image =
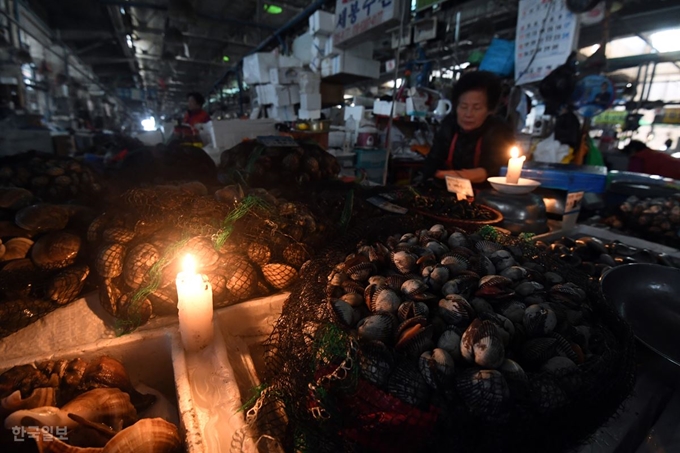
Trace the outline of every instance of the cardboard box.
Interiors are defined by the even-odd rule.
[[[248,84],[261,84],[270,83],[270,69],[278,67],[279,62],[277,54],[271,53],[257,53],[247,56],[243,60],[243,81]]]
[[[321,110],[312,110],[312,111],[300,109],[298,113],[299,118],[302,119],[320,119],[321,117]]]
[[[315,94],[300,94],[300,108],[304,110],[321,110],[322,106],[322,101],[320,92]]]
[[[323,11],[318,10],[313,14],[309,18],[309,27],[310,31],[314,34],[330,36],[334,32],[335,26],[335,15],[331,13]]]
[[[322,102],[322,106],[327,106],[340,105],[344,103],[344,85],[340,84],[336,84],[325,82],[320,83],[320,90]]]
[[[293,84],[297,83],[299,75],[302,70],[301,68],[271,68],[270,71],[270,82],[273,84],[282,85]]]

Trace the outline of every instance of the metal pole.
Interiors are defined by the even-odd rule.
[[[654,80],[656,68],[658,63],[654,62],[652,68],[651,76],[648,84],[647,85],[647,92],[645,97],[645,101],[648,101],[651,93],[652,84]]]

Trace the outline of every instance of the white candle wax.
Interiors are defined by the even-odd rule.
[[[178,296],[179,328],[183,344],[186,351],[198,351],[209,345],[213,336],[213,310],[212,289],[210,284],[204,276],[195,272],[195,265],[191,256],[187,255],[184,261],[183,271],[177,275],[176,284]]]
[[[519,149],[516,147],[511,147],[511,157],[508,163],[508,167],[506,177],[506,183],[513,184],[517,184],[519,180],[523,165],[526,157],[524,156],[519,157]]]

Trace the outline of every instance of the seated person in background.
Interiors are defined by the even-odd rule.
[[[210,116],[202,107],[205,102],[204,98],[200,93],[192,92],[187,95],[187,111],[184,116],[183,123],[193,126],[197,124],[206,123],[210,121]]]
[[[663,152],[650,149],[646,144],[636,140],[632,140],[622,151],[630,156],[628,171],[660,176],[680,180],[680,159],[672,157],[672,156]]]
[[[499,176],[500,167],[508,163],[509,151],[514,142],[514,135],[511,127],[493,115],[499,102],[502,90],[500,78],[490,72],[478,71],[464,74],[454,87],[452,102],[455,108],[443,121],[435,137],[432,148],[425,161],[422,176],[422,181],[435,177],[443,179],[448,175],[468,179],[473,183],[484,183],[489,176]]]

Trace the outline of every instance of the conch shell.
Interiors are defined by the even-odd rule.
[[[44,387],[42,388],[35,388],[31,394],[27,398],[22,398],[20,390],[16,390],[8,396],[0,400],[0,417],[3,417],[15,411],[26,409],[31,409],[44,406],[54,406],[56,403],[56,388],[52,387]]]
[[[84,448],[71,446],[48,434],[38,433],[37,438],[39,453],[171,453],[181,451],[182,443],[176,426],[159,418],[143,419],[118,433],[102,448]]]
[[[15,411],[5,419],[5,427],[9,429],[14,426],[43,426],[66,427],[70,430],[78,426],[77,422],[68,416],[74,414],[92,423],[102,423],[110,427],[115,431],[119,431],[125,427],[131,425],[137,419],[137,412],[130,402],[130,398],[128,394],[116,388],[102,388],[92,390],[82,394],[66,404],[60,409],[53,406],[45,406],[32,409]]]

